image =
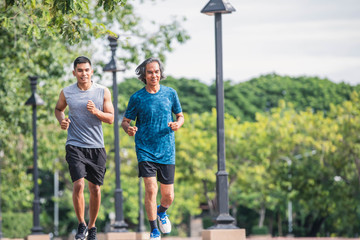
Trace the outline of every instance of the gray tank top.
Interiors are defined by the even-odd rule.
[[[106,87],[100,85],[93,82],[89,90],[83,91],[78,88],[77,83],[64,88],[63,90],[69,110],[69,118],[71,122],[68,129],[68,133],[66,145],[71,145],[84,148],[104,148],[104,142],[102,126],[102,122],[94,115],[90,113],[87,109],[87,104],[88,100],[92,100],[94,103],[97,109],[103,111],[104,93],[104,88]]]

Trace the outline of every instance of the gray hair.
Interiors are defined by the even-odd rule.
[[[146,83],[146,68],[147,64],[154,62],[156,62],[159,64],[160,72],[161,72],[160,79],[161,80],[165,78],[164,71],[164,67],[161,61],[157,58],[152,58],[152,57],[147,59],[138,66],[135,70],[136,75],[138,75],[138,79],[142,81],[145,85]]]

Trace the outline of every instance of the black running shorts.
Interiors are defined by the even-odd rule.
[[[66,145],[66,160],[69,166],[69,169],[72,181],[74,182],[82,178],[86,179],[90,182],[96,185],[103,185],[103,182],[106,170],[106,152],[104,148],[83,148],[70,145]]]
[[[167,165],[168,164],[159,164],[154,162],[146,161],[141,161],[143,162],[139,162],[138,166],[139,170],[139,177],[156,177],[157,175],[157,179],[160,183],[165,184],[173,184],[174,182],[175,169],[175,165],[171,164]]]

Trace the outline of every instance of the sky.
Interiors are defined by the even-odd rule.
[[[230,14],[222,14],[223,68],[223,80],[230,80],[235,83],[246,81],[261,75],[272,73],[291,76],[316,76],[329,79],[334,82],[345,82],[353,85],[360,84],[360,0],[228,0],[237,11]],[[153,20],[164,23],[170,23],[175,15],[179,19],[186,17],[186,21],[181,24],[187,31],[191,38],[184,45],[176,44],[173,52],[168,54],[164,73],[178,78],[182,77],[197,79],[210,85],[215,79],[215,34],[214,17],[199,13],[209,0],[158,0],[154,3],[148,0],[143,4],[135,3],[135,11],[141,15],[144,22]],[[124,75],[134,77],[134,69],[131,69]],[[127,1],[139,2],[134,0]]]

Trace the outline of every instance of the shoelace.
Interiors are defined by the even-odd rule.
[[[162,224],[166,224],[167,219],[165,218],[169,216],[169,214],[168,216],[165,212],[163,216],[160,216],[160,221],[161,219]]]
[[[89,231],[88,240],[95,239],[96,239],[96,231]]]
[[[82,234],[84,232],[86,228],[86,226],[82,224],[80,224],[78,228],[78,232]]]
[[[150,237],[159,237],[160,236],[159,232],[153,233],[151,231]]]

